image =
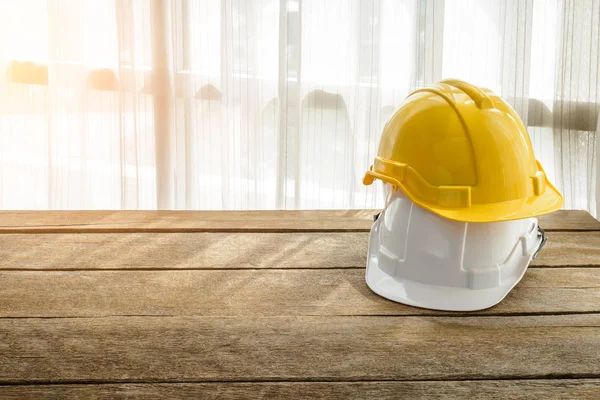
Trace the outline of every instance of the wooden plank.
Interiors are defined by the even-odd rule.
[[[531,265],[536,266],[559,266],[563,265],[578,266],[597,266],[600,262],[600,232],[572,232],[568,233],[558,232],[548,233],[548,240],[546,245],[537,258],[533,261]]]
[[[0,319],[0,383],[106,382],[201,381],[313,380],[322,381],[507,379],[540,378],[559,376],[563,378],[600,378],[600,314],[508,317],[275,317],[132,317],[29,319]]]
[[[8,272],[0,273],[0,317],[90,317],[140,315],[163,316],[222,316],[401,315],[452,314],[410,307],[385,300],[371,292],[364,282],[364,269],[347,270],[284,270],[148,271]],[[600,312],[600,268],[566,269],[531,269],[505,300],[496,307],[475,313],[482,315]]]
[[[358,267],[365,265],[367,246],[367,233],[176,233],[164,234],[156,233],[137,233],[133,234],[106,234],[0,235],[0,268],[62,269],[161,268],[309,268]]]
[[[169,269],[260,268],[364,268],[366,261],[368,233],[309,233],[298,232],[294,233],[183,233],[79,234],[22,234],[0,235],[0,269]],[[546,246],[532,265],[537,267],[574,266],[600,266],[600,232],[551,232]]]
[[[276,232],[299,231],[368,231],[373,223],[373,215],[379,211],[371,210],[332,210],[300,211],[283,210],[279,211],[13,211],[0,211],[0,233],[27,232],[43,233],[66,232],[212,232],[272,231]]]
[[[147,400],[178,399],[248,399],[342,399],[346,400],[375,399],[381,400],[392,399],[422,400],[439,399],[449,400],[505,399],[536,400],[543,399],[554,400],[597,399],[600,392],[600,379],[548,379],[542,380],[459,381],[349,382],[264,382],[242,383],[201,383],[117,384],[0,386],[0,397],[5,398],[42,400],[59,398],[98,399],[116,399],[142,398]]]
[[[304,231],[369,231],[373,221],[373,216],[379,210],[325,210],[291,211],[284,211],[0,211],[0,233],[54,233],[109,232],[279,232]],[[540,225],[547,230],[568,230],[579,231],[600,230],[600,222],[583,210],[561,210],[554,213],[540,217]]]

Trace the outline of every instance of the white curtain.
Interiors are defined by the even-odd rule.
[[[383,124],[410,91],[448,77],[460,78],[494,90],[513,105],[528,127],[536,155],[566,199],[566,207],[597,212],[597,145],[600,105],[600,0],[191,0],[0,0],[0,209],[258,209],[377,208],[383,204],[379,187],[364,187],[360,180],[374,157]]]

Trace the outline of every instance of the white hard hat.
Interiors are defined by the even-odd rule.
[[[441,217],[416,205],[400,190],[391,191],[391,185],[386,184],[387,192],[386,207],[374,224],[370,232],[366,276],[367,285],[376,293],[388,299],[409,305],[430,309],[456,311],[469,311],[485,309],[499,303],[521,279],[532,259],[544,243],[545,237],[535,218],[529,218],[502,222],[474,223],[455,221]]]

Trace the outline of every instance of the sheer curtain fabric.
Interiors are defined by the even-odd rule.
[[[0,209],[267,209],[378,208],[384,200],[380,187],[364,187],[360,180],[375,155],[382,126],[410,91],[444,78],[460,78],[494,90],[510,102],[527,124],[536,155],[565,197],[567,208],[585,209],[597,214],[597,164],[600,103],[600,0],[451,0],[115,0],[25,0],[0,2]]]

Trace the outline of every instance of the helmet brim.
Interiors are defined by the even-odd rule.
[[[429,203],[417,197],[405,186],[403,182],[392,179],[378,172],[370,170],[365,175],[363,182],[368,186],[376,179],[380,179],[395,186],[400,189],[417,205],[429,211],[448,219],[456,221],[480,223],[508,221],[535,217],[553,212],[562,208],[564,200],[559,191],[545,178],[545,189],[543,193],[522,199],[507,201],[499,203],[477,204],[472,204],[468,207],[449,208]],[[538,163],[539,170],[543,172],[540,164]]]
[[[564,200],[558,191],[548,182],[546,182],[546,190],[540,196],[533,196],[523,199],[490,204],[480,205],[474,204],[467,208],[445,208],[434,205],[420,203],[417,199],[410,198],[418,205],[434,213],[451,220],[466,222],[495,222],[515,220],[535,217],[553,212],[562,208]]]
[[[475,311],[489,308],[501,302],[512,289],[521,279],[527,268],[528,262],[523,262],[521,274],[515,279],[508,280],[499,286],[487,289],[473,290],[467,288],[445,287],[425,284],[418,282],[397,279],[388,275],[378,267],[376,259],[370,259],[366,272],[366,282],[369,288],[378,295],[393,301],[420,308],[445,311]]]

